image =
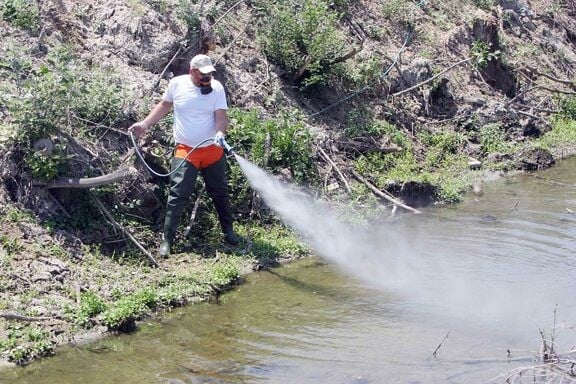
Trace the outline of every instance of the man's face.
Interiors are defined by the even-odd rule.
[[[195,68],[194,68],[190,70],[193,82],[198,85],[202,84],[203,83],[208,83],[209,85],[211,78],[212,80],[212,74],[210,73],[206,74],[202,73],[199,69]]]

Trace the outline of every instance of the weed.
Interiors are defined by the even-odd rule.
[[[559,104],[561,112],[562,117],[569,119],[576,120],[576,99],[575,95],[570,97],[565,97],[560,100]]]
[[[43,65],[35,69],[20,70],[22,92],[26,97],[10,98],[6,101],[11,122],[16,129],[16,146],[23,154],[25,164],[35,177],[46,180],[57,176],[60,171],[64,170],[69,159],[66,155],[65,142],[56,143],[53,153],[49,156],[33,149],[33,143],[40,139],[52,137],[60,131],[70,130],[69,134],[76,136],[84,136],[83,128],[96,124],[113,125],[124,119],[122,106],[126,93],[122,88],[120,78],[104,70],[88,67],[65,48],[52,49]],[[72,132],[70,119],[74,119],[73,127],[78,131]]]
[[[0,221],[1,222],[11,222],[16,223],[33,222],[34,218],[32,214],[28,211],[22,210],[17,208],[13,206],[10,206],[5,213],[5,215]]]
[[[37,357],[43,356],[49,353],[53,350],[54,344],[50,339],[47,331],[33,326],[15,326],[8,329],[5,338],[0,340],[0,353],[4,355],[11,361],[17,364],[24,364],[32,360]]]
[[[19,251],[23,249],[23,247],[18,238],[11,238],[7,235],[2,234],[4,235],[0,235],[0,246],[5,250],[8,255],[13,255],[19,252]]]
[[[152,288],[146,288],[130,295],[122,297],[116,302],[109,306],[102,314],[103,319],[103,323],[111,329],[121,329],[131,322],[140,318],[150,309],[155,307],[159,300],[157,292]]]
[[[263,26],[259,30],[259,38],[266,54],[270,61],[282,67],[292,79],[301,82],[304,87],[316,84],[327,84],[330,76],[339,73],[339,66],[333,64],[335,59],[342,55],[348,45],[343,34],[338,28],[339,14],[331,8],[329,2],[325,0],[294,0],[282,2],[262,2],[261,7],[266,12],[261,21]]]
[[[505,133],[500,125],[496,123],[491,123],[493,124],[488,124],[480,128],[479,133],[479,137],[482,153],[486,155],[492,153],[499,152],[503,152],[510,148],[506,141],[506,137]]]
[[[412,2],[401,0],[392,0],[384,2],[382,7],[382,11],[385,18],[391,21],[408,27],[413,26],[414,22],[414,17],[415,13],[419,10],[418,6]]]
[[[0,3],[0,14],[2,18],[17,27],[33,31],[37,30],[39,25],[39,12],[35,1],[27,0],[2,0]]]
[[[535,140],[533,144],[546,149],[551,150],[556,148],[560,149],[565,146],[572,146],[576,144],[576,120],[564,118],[560,117],[554,121],[552,129],[539,138]]]
[[[224,286],[228,285],[232,283],[239,278],[239,269],[237,264],[232,258],[228,258],[221,261],[217,264],[213,266],[209,274],[210,282],[219,286]]]
[[[316,173],[312,159],[312,141],[310,133],[307,128],[302,122],[298,115],[287,112],[281,113],[275,119],[261,119],[257,111],[244,111],[233,109],[230,113],[231,126],[228,132],[229,142],[234,144],[236,151],[256,164],[271,172],[276,173],[283,169],[288,169],[297,183],[312,182],[315,178]],[[237,206],[249,204],[251,200],[252,191],[237,163],[231,163],[230,180],[234,202]]]
[[[99,297],[94,293],[90,291],[81,294],[80,305],[74,317],[77,323],[83,326],[88,325],[92,317],[101,313],[106,310],[106,305],[103,299]]]
[[[499,50],[493,51],[492,50],[491,44],[485,43],[487,42],[477,40],[473,42],[470,51],[470,55],[473,59],[472,62],[476,68],[481,70],[486,68],[488,62],[494,59],[498,59],[501,55],[501,53]]]
[[[494,0],[473,0],[474,5],[485,10],[489,10],[496,5],[496,1]]]

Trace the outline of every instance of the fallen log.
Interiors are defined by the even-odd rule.
[[[136,173],[138,171],[133,167],[125,167],[108,174],[100,176],[87,178],[59,178],[50,182],[45,185],[45,189],[72,188],[91,188],[114,183],[123,179]]]
[[[30,322],[41,321],[50,320],[53,318],[49,317],[34,317],[21,315],[13,312],[0,312],[0,318],[3,318],[7,320],[12,320]]]

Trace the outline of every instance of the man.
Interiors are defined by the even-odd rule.
[[[193,147],[200,146],[187,157],[182,167],[171,176],[169,196],[167,202],[162,242],[158,253],[162,258],[170,254],[175,234],[183,212],[194,189],[198,172],[202,174],[208,192],[214,203],[226,242],[235,245],[240,241],[233,229],[233,221],[227,185],[226,171],[227,167],[226,158],[219,141],[224,138],[228,124],[226,95],[221,83],[211,77],[215,69],[210,58],[205,55],[196,55],[191,60],[189,74],[174,77],[169,83],[162,100],[153,109],[145,119],[132,125],[130,129],[138,136],[147,131],[173,108],[174,114],[173,135],[177,144],[171,163],[171,169],[174,170]],[[214,138],[214,140],[204,141],[208,138]]]

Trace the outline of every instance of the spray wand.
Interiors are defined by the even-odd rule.
[[[233,147],[228,144],[223,135],[217,135],[215,138],[219,145],[223,148],[227,155],[235,155],[235,152]]]

